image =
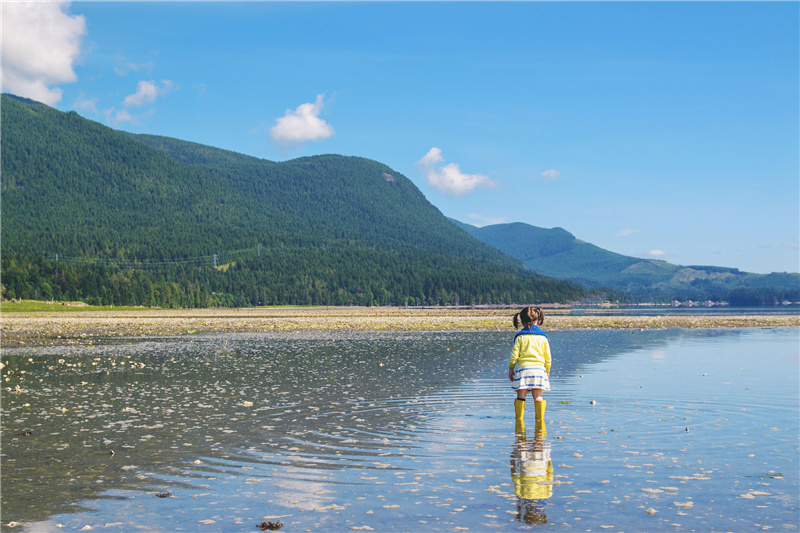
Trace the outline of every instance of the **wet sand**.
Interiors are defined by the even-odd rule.
[[[163,310],[104,311],[29,313],[3,313],[0,317],[0,344],[4,347],[89,344],[116,337],[154,337],[226,332],[244,332],[380,330],[411,331],[511,331],[511,319],[514,309],[447,309],[332,307]],[[800,327],[800,315],[620,316],[567,316],[563,310],[546,311],[545,330],[600,329],[632,329],[771,327]]]

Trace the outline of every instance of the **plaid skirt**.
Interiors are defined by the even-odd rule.
[[[531,366],[529,367],[516,368],[513,375],[512,386],[512,390],[527,389],[535,389],[550,390],[550,385],[549,378],[543,366]]]

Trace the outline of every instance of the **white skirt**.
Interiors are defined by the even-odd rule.
[[[543,366],[529,366],[515,369],[512,382],[512,390],[529,389],[535,389],[550,390],[550,385],[549,378]]]

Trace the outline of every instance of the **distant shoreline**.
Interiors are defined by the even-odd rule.
[[[334,331],[513,331],[511,320],[514,311],[510,309],[417,309],[390,307],[280,307],[231,309],[227,308],[166,310],[154,309],[108,311],[3,313],[0,322],[0,346],[7,348],[24,346],[85,345],[100,343],[112,338],[151,338],[219,333]],[[610,329],[631,329],[778,327],[800,327],[800,315],[745,315],[569,316],[566,310],[552,310],[546,313],[545,330]]]

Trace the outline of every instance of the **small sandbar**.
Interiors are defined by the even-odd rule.
[[[84,344],[111,337],[152,337],[235,332],[358,331],[386,330],[409,331],[512,331],[511,320],[514,309],[434,309],[370,307],[282,307],[278,308],[210,309],[172,310],[152,309],[113,311],[3,313],[0,319],[0,343],[5,347]],[[544,329],[549,331],[587,329],[628,329],[632,330],[684,328],[795,327],[800,326],[800,315],[743,315],[571,316],[561,309],[548,312]]]

